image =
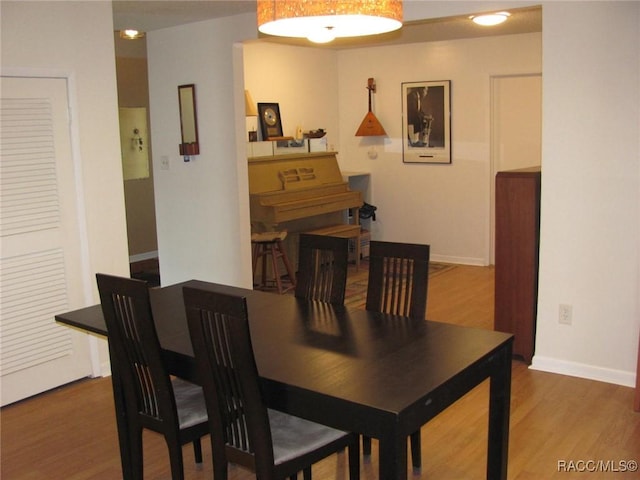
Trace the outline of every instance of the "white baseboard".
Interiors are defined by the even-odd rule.
[[[635,372],[631,372],[611,369],[585,364],[536,355],[534,355],[530,369],[565,375],[593,380],[620,385],[628,387],[635,387]]]
[[[129,259],[129,263],[133,263],[146,260],[152,259],[154,258],[158,258],[158,251],[151,251],[133,255],[130,255]]]
[[[101,373],[101,377],[106,377],[111,376],[111,367],[110,362],[106,362],[102,363]]]
[[[464,257],[460,257],[441,255],[430,255],[430,261],[442,263],[446,263],[463,265],[476,266],[487,266],[488,264],[482,258]]]

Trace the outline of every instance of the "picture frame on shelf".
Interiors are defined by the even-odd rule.
[[[438,81],[404,82],[401,85],[402,99],[402,129],[403,163],[424,163],[447,164],[452,163],[451,150],[451,80]]]
[[[279,103],[258,103],[258,114],[260,122],[261,132],[263,140],[277,139],[283,137],[283,132],[279,106]]]

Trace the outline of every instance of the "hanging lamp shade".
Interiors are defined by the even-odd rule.
[[[257,0],[257,8],[258,30],[262,33],[270,35],[289,37],[308,38],[319,43],[324,43],[339,37],[351,37],[386,33],[399,29],[402,25],[402,0]]]
[[[355,135],[356,136],[386,136],[386,131],[372,111],[372,99],[371,94],[376,91],[376,86],[373,78],[369,78],[367,88],[369,92],[368,95],[368,111],[360,125]]]

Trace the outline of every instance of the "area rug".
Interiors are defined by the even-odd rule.
[[[345,306],[351,309],[364,309],[366,301],[367,284],[368,276],[368,259],[361,259],[359,268],[356,272],[355,264],[350,264],[348,274],[345,296]],[[160,286],[160,279],[159,270],[156,259],[156,263],[147,261],[143,262],[136,268],[132,268],[131,277],[147,281],[150,286]],[[452,264],[434,262],[430,262],[429,267],[429,277],[431,278],[454,269],[456,266]],[[291,288],[286,292],[292,295],[295,291]],[[285,287],[290,287],[285,278]]]

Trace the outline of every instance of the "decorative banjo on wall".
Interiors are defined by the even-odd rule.
[[[386,136],[386,131],[380,122],[372,111],[372,93],[376,93],[376,86],[374,78],[368,78],[367,91],[368,89],[368,111],[360,125],[355,135],[356,136]]]

